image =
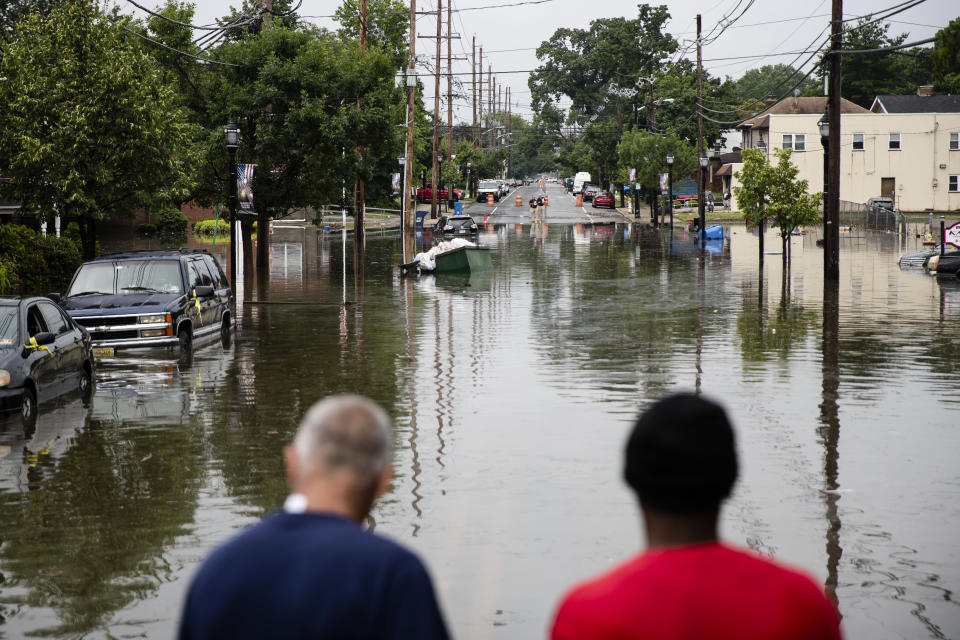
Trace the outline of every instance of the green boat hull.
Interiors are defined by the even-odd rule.
[[[489,247],[462,247],[436,255],[436,272],[440,273],[457,272],[475,272],[492,271],[493,267]]]

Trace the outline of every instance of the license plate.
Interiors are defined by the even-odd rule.
[[[98,357],[111,357],[115,356],[115,349],[111,347],[101,347],[99,348],[93,348],[92,350],[93,356]]]

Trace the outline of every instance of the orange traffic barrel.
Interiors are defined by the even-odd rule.
[[[583,206],[583,199],[582,194],[577,194],[576,201],[576,206],[581,207]]]
[[[547,193],[545,196],[545,203],[544,201],[545,206],[549,206],[549,196]]]
[[[518,193],[515,200],[515,205],[518,207],[522,206],[522,198],[520,194]]]
[[[492,207],[494,204],[494,198],[493,194],[488,194],[487,199],[487,206]]]

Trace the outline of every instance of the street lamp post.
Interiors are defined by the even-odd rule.
[[[706,170],[708,162],[708,158],[704,155],[699,157],[700,173],[700,190],[698,198],[699,222],[701,239],[705,239],[705,201],[704,203]]]
[[[466,183],[467,188],[466,192],[468,197],[472,199],[474,196],[472,189],[471,180],[471,173],[472,163],[468,161],[466,167],[467,165],[467,185]]]
[[[668,168],[668,199],[669,215],[671,231],[673,230],[674,223],[673,212],[673,203],[672,180],[672,168],[674,161],[674,156],[671,152],[666,155],[666,161]]]
[[[823,197],[824,219],[824,239],[825,273],[827,268],[827,259],[831,255],[832,249],[833,236],[828,226],[830,221],[827,220],[827,206],[829,187],[829,135],[830,131],[829,112],[829,105],[827,105],[823,115],[818,123],[823,151]]]
[[[236,288],[236,217],[237,195],[237,179],[236,152],[238,147],[239,129],[235,122],[231,119],[224,131],[226,147],[229,154],[228,205],[230,216],[230,286]]]

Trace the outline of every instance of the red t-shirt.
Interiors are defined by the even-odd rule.
[[[818,639],[837,640],[841,637],[837,613],[820,586],[807,576],[769,561],[750,551],[735,549],[716,542],[689,546],[654,549],[641,554],[601,576],[575,587],[563,600],[554,621],[551,637],[555,640],[669,639],[676,640],[729,639],[734,640],[807,640]]]

